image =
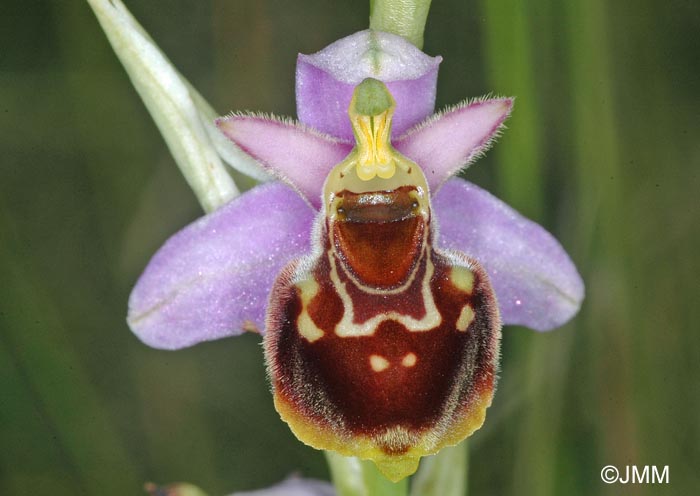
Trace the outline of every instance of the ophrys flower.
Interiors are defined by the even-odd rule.
[[[352,36],[309,58],[300,58],[297,80],[298,114],[320,129],[254,115],[234,115],[218,122],[225,134],[269,171],[293,188],[277,183],[259,186],[175,235],[155,256],[132,292],[128,322],[139,337],[152,346],[173,349],[250,330],[266,332],[266,351],[278,409],[300,439],[313,446],[371,459],[393,480],[413,473],[420,457],[460,441],[481,425],[495,386],[500,324],[523,324],[543,331],[562,324],[578,310],[584,288],[572,263],[553,237],[487,193],[460,179],[449,179],[486,149],[511,110],[511,99],[485,99],[468,102],[431,117],[438,64],[397,36],[367,31]],[[400,121],[400,133],[392,132],[392,117]],[[344,114],[353,91],[349,120]]]

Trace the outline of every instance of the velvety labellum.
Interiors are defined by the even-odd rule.
[[[481,426],[495,387],[501,322],[488,276],[477,262],[460,253],[437,250],[427,183],[421,169],[393,149],[388,139],[393,103],[389,106],[354,116],[352,103],[350,113],[358,144],[354,152],[333,169],[326,182],[323,207],[314,234],[315,253],[291,263],[278,278],[273,288],[266,323],[266,356],[278,411],[297,436],[311,446],[374,461],[386,477],[397,481],[416,471],[419,458],[461,441]],[[369,113],[370,120],[358,124]]]

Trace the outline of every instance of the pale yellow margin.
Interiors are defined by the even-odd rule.
[[[437,453],[442,448],[456,445],[481,427],[484,422],[487,409],[491,404],[494,391],[490,390],[481,394],[472,401],[469,409],[465,412],[454,412],[460,419],[448,426],[444,433],[434,432],[441,430],[441,422],[432,430],[419,435],[413,435],[398,427],[392,432],[387,432],[378,439],[367,436],[351,436],[340,428],[335,429],[331,426],[317,424],[298,412],[293,405],[275,393],[274,404],[281,417],[289,426],[298,439],[315,449],[335,451],[344,456],[351,456],[373,461],[381,472],[391,481],[396,482],[414,473],[417,469],[421,457]],[[388,438],[399,437],[404,441],[410,439],[412,446],[407,452],[400,455],[388,455],[379,448],[376,441]]]

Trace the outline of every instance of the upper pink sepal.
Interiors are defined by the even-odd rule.
[[[442,57],[429,57],[401,36],[373,30],[363,30],[335,42],[315,54],[298,56],[296,75],[297,114],[300,122],[342,139],[353,140],[352,128],[347,117],[347,111],[355,87],[366,78],[378,79],[386,84],[397,104],[393,122],[392,134],[397,137],[433,113],[434,109],[438,69]]]
[[[513,98],[497,98],[466,102],[441,112],[422,123],[399,138],[394,143],[395,148],[418,164],[423,169],[432,195],[449,178],[465,168],[488,149],[510,113],[513,105]]]
[[[217,119],[217,125],[225,135],[244,151],[260,162],[263,167],[276,177],[295,188],[314,208],[319,209],[321,202],[320,196],[325,179],[332,167],[343,160],[352,148],[351,144],[323,134],[313,129],[291,121],[258,115],[234,115]]]

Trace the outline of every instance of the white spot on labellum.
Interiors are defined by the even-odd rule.
[[[454,285],[460,290],[465,292],[471,294],[473,290],[474,280],[474,275],[472,271],[465,267],[453,267],[451,273],[451,280]]]
[[[324,336],[324,332],[318,328],[311,318],[308,312],[308,307],[311,301],[317,293],[319,289],[318,283],[312,279],[297,283],[297,287],[300,291],[302,310],[296,323],[299,334],[311,343],[319,339]]]
[[[475,315],[472,307],[468,304],[463,306],[458,319],[456,323],[456,327],[458,331],[462,332],[466,332],[469,326],[474,319]]]
[[[417,362],[417,355],[411,352],[404,356],[401,362],[401,364],[405,367],[411,367],[415,366]]]
[[[376,372],[381,372],[387,369],[390,365],[387,359],[381,356],[372,354],[374,355],[370,355],[369,360],[371,368]]]

